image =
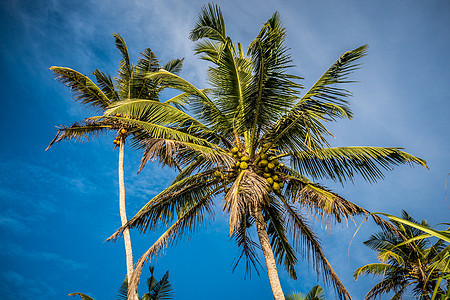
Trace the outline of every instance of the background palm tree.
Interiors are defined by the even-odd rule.
[[[84,105],[93,107],[99,113],[103,114],[107,107],[113,103],[131,98],[144,99],[151,101],[159,101],[159,94],[162,88],[157,86],[155,82],[145,76],[149,73],[157,71],[162,68],[156,56],[149,47],[143,51],[135,67],[130,61],[129,53],[124,39],[120,34],[114,33],[115,44],[121,55],[120,64],[117,73],[117,77],[111,78],[111,76],[97,69],[92,74],[96,77],[97,85],[87,76],[79,72],[66,67],[50,67],[58,80],[69,87],[75,99]],[[138,128],[123,121],[128,117],[122,114],[114,114],[104,118],[94,117],[87,118],[70,126],[62,126],[58,131],[56,136],[51,142],[47,150],[55,143],[65,140],[88,140],[102,134],[107,130],[116,132],[117,136],[113,143],[119,148],[118,175],[119,179],[119,200],[121,224],[124,225],[127,221],[125,199],[124,170],[124,153],[126,137],[131,136],[134,145],[138,147],[140,139],[149,137]],[[128,229],[124,233],[124,239],[126,255],[127,276],[131,277],[133,270],[133,259],[130,235]],[[183,59],[174,59],[162,67],[176,73],[181,69]],[[165,163],[171,165],[170,161],[166,159]]]
[[[169,271],[167,271],[159,281],[154,277],[154,266],[150,266],[150,277],[147,278],[147,287],[148,291],[141,297],[138,298],[141,300],[158,300],[173,299],[174,294],[173,292],[173,288],[168,279],[169,277]],[[125,300],[129,299],[127,293],[128,295],[128,279],[126,278],[122,284],[118,292],[118,296],[117,300]],[[88,295],[81,293],[72,293],[68,296],[79,296],[83,300],[95,300]]]
[[[147,259],[178,238],[190,233],[206,222],[205,218],[212,216],[213,199],[224,194],[223,210],[230,216],[230,234],[240,247],[235,266],[245,256],[247,271],[258,262],[256,248],[262,247],[270,283],[275,299],[284,299],[276,265],[282,263],[292,278],[296,278],[295,265],[297,261],[296,250],[300,250],[336,289],[340,298],[351,299],[349,294],[326,258],[317,237],[309,225],[306,215],[308,211],[325,220],[345,221],[353,216],[369,214],[366,210],[332,192],[314,181],[321,179],[332,179],[341,183],[354,178],[357,173],[370,182],[383,178],[383,172],[399,164],[419,164],[425,166],[425,162],[396,148],[370,147],[329,147],[327,137],[331,135],[323,123],[353,117],[346,98],[352,94],[339,86],[349,82],[348,75],[359,66],[359,61],[366,53],[366,45],[344,53],[301,98],[299,92],[302,87],[297,81],[302,78],[288,73],[292,62],[284,44],[285,30],[276,12],[265,24],[250,45],[245,56],[241,44],[236,44],[227,35],[220,7],[210,4],[202,8],[198,21],[190,36],[196,42],[196,52],[211,65],[208,72],[211,89],[201,90],[178,76],[163,70],[148,76],[163,84],[180,90],[191,99],[191,114],[180,114],[175,124],[161,106],[136,101],[118,102],[105,114],[124,113],[138,117],[158,109],[158,119],[154,118],[145,123],[129,119],[130,123],[151,134],[153,141],[147,145],[152,148],[155,139],[176,145],[172,153],[174,158],[183,169],[172,184],[149,202],[123,227],[110,238],[117,238],[126,227],[137,227],[142,231],[170,224],[169,228],[140,259],[129,284],[137,287],[142,266]],[[255,224],[259,245],[253,240],[250,231]],[[144,162],[154,157],[155,152],[148,151],[143,157]],[[377,223],[390,225],[377,216],[373,216]]]
[[[440,239],[433,243],[430,239],[424,237],[421,230],[391,219],[392,224],[395,226],[395,230],[384,227],[382,231],[371,236],[364,244],[377,252],[378,258],[381,262],[366,265],[357,269],[354,274],[355,280],[364,274],[371,274],[382,277],[382,281],[375,285],[366,295],[366,299],[374,299],[378,296],[391,292],[394,292],[392,299],[401,299],[410,289],[417,299],[435,299],[435,297],[444,297],[447,292],[442,289],[441,282],[448,286],[448,279],[450,275],[449,260],[450,262],[450,247],[444,240]],[[416,224],[422,227],[429,227],[428,223],[424,220],[420,223],[416,221],[403,210],[402,219],[409,224]]]

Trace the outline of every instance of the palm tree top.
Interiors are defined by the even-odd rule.
[[[301,96],[301,77],[291,74],[293,63],[285,44],[285,30],[277,12],[266,22],[245,53],[241,44],[233,42],[226,32],[220,8],[212,3],[203,7],[190,38],[196,42],[195,51],[201,58],[210,62],[208,73],[209,89],[200,89],[179,76],[163,69],[147,76],[164,86],[182,91],[175,99],[189,102],[189,112],[182,118],[176,118],[164,110],[162,104],[136,100],[118,102],[105,111],[106,115],[120,113],[140,119],[144,114],[151,115],[144,123],[131,118],[127,122],[139,127],[150,136],[142,161],[143,163],[161,156],[172,157],[183,169],[171,185],[147,203],[125,226],[136,227],[143,231],[161,226],[170,225],[165,234],[152,246],[138,263],[137,270],[152,255],[185,234],[191,233],[205,222],[212,213],[213,200],[223,196],[223,210],[229,216],[230,234],[242,250],[235,261],[246,258],[248,267],[257,263],[257,243],[252,240],[248,229],[254,225],[268,234],[275,259],[295,278],[296,250],[301,249],[311,260],[317,271],[321,270],[326,280],[333,284],[341,298],[351,298],[323,253],[319,240],[310,227],[304,212],[308,210],[322,218],[341,222],[358,215],[368,215],[368,211],[334,193],[315,181],[328,178],[341,182],[352,180],[358,175],[371,182],[383,178],[383,172],[401,164],[426,166],[425,161],[403,151],[398,147],[330,147],[326,139],[332,135],[325,125],[340,118],[352,118],[348,97],[352,95],[343,85],[353,82],[349,78],[367,52],[367,46],[362,46],[341,55],[310,89]],[[373,216],[376,222],[388,226],[379,216]],[[123,227],[109,239],[120,237]]]

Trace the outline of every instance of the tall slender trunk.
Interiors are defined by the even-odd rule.
[[[257,230],[258,235],[260,243],[266,262],[267,271],[271,287],[273,294],[275,300],[285,300],[284,294],[282,290],[277,270],[276,263],[273,252],[270,242],[269,237],[266,230],[266,225],[262,213],[261,209],[258,205],[254,210],[254,214]]]
[[[119,200],[120,214],[121,222],[122,226],[127,223],[127,219],[125,201],[125,196],[124,173],[124,159],[125,137],[120,137],[119,154],[118,172],[119,180]],[[124,242],[125,246],[126,258],[127,275],[128,281],[131,277],[133,272],[133,259],[130,234],[127,227],[123,232]],[[138,300],[137,294],[135,294],[133,298]]]

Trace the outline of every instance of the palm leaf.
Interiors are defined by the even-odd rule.
[[[220,7],[214,4],[210,3],[201,7],[201,11],[199,15],[198,20],[194,28],[191,32],[189,38],[194,41],[201,39],[206,37],[210,39],[224,42],[226,38],[224,21]]]
[[[97,69],[92,73],[96,78],[97,84],[109,100],[112,102],[120,100],[119,95],[115,88],[113,80],[109,74],[104,73]]]
[[[295,251],[292,247],[287,237],[287,230],[286,225],[284,221],[284,215],[286,214],[282,206],[273,198],[269,206],[264,209],[266,213],[266,218],[268,219],[267,226],[267,232],[270,238],[271,236],[271,243],[274,255],[277,259],[277,264],[284,264],[285,269],[289,274],[292,279],[297,279],[297,275],[294,267],[298,261],[296,255]]]
[[[392,167],[401,164],[410,164],[408,165],[419,164],[427,168],[425,161],[402,151],[397,148],[371,147],[338,147],[336,148],[328,148],[285,154],[290,156],[294,166],[299,173],[311,175],[313,179],[324,179],[322,178],[337,180],[341,182],[348,180],[353,180],[356,173],[360,174],[366,181],[373,182],[384,177],[382,170],[392,170]]]
[[[243,256],[246,260],[245,265],[245,276],[249,275],[250,277],[252,266],[259,276],[258,266],[261,266],[257,254],[256,249],[261,247],[257,243],[253,241],[250,235],[248,228],[252,226],[254,222],[253,218],[249,216],[246,216],[241,220],[242,224],[233,233],[232,237],[236,242],[239,248],[239,252],[234,259],[232,265],[233,273]]]
[[[298,213],[296,209],[291,205],[281,196],[280,197],[286,209],[286,221],[288,225],[288,229],[292,232],[294,243],[295,241],[297,247],[302,249],[304,256],[307,256],[308,260],[312,259],[313,265],[318,273],[320,270],[323,274],[324,278],[328,283],[331,282],[337,292],[340,299],[351,299],[349,294],[326,258],[321,248],[319,239],[317,237],[313,232],[302,215]]]
[[[337,117],[342,117],[351,118],[352,114],[348,106],[347,97],[351,95],[349,91],[334,86],[338,84],[353,82],[347,80],[347,76],[358,67],[358,60],[366,55],[367,46],[362,46],[354,50],[346,52],[335,62],[297,103],[292,109],[277,121],[277,124],[267,131],[264,138],[274,143],[285,144],[280,142],[299,132],[305,127],[305,123],[309,124],[314,130],[318,140],[322,140],[322,135],[326,132],[321,124],[321,120],[333,120]]]
[[[168,280],[169,275],[169,271],[167,271],[161,280],[157,282],[149,292],[150,299],[158,300],[169,299],[173,299],[173,295],[174,295],[172,286]]]
[[[111,125],[106,125],[99,123],[85,123],[83,124],[75,123],[69,127],[62,126],[58,131],[54,139],[50,143],[46,150],[50,149],[54,144],[64,140],[70,140],[75,139],[81,141],[89,140],[94,138],[98,136],[108,129],[111,129]]]
[[[394,216],[389,214],[378,212],[376,212],[372,214],[378,214],[386,216],[390,219],[397,222],[407,225],[411,227],[416,228],[422,231],[432,235],[443,240],[447,242],[450,242],[450,233],[447,229],[447,231],[438,231],[428,227],[429,226],[425,226]]]
[[[94,300],[94,299],[85,294],[81,293],[71,293],[67,295],[70,296],[78,296],[83,300]]]
[[[55,75],[56,80],[61,82],[69,88],[73,94],[75,100],[80,101],[82,104],[94,107],[101,111],[105,109],[110,103],[110,100],[97,85],[90,80],[87,76],[69,68],[52,66],[50,69]]]

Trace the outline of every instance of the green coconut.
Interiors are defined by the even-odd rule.
[[[259,167],[263,168],[267,166],[268,165],[268,161],[264,159],[262,160],[258,163],[258,164]]]
[[[240,168],[244,170],[248,168],[248,166],[247,162],[243,161],[241,162],[240,163]]]
[[[270,169],[274,169],[275,168],[275,164],[271,162],[269,163],[268,163],[267,167]]]
[[[267,154],[263,153],[261,154],[260,155],[260,159],[263,160],[267,160],[268,157]]]
[[[251,159],[247,156],[242,156],[241,161],[246,162],[247,162]]]
[[[272,178],[271,177],[267,177],[269,178],[266,178],[266,181],[270,184],[272,185],[274,182]]]
[[[275,191],[279,191],[281,188],[280,184],[276,182],[274,182],[272,186]]]

